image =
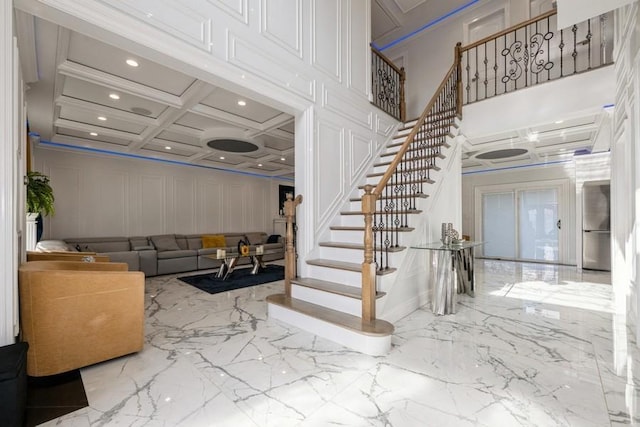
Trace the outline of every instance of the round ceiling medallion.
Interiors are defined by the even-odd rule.
[[[257,151],[260,147],[252,143],[240,140],[232,139],[215,139],[207,142],[207,144],[210,148],[221,151],[236,153],[245,153]]]
[[[504,149],[491,151],[482,153],[475,156],[476,159],[489,160],[494,160],[507,158],[519,156],[528,152],[528,149],[516,148],[511,149]]]

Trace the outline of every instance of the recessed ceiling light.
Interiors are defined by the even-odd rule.
[[[101,121],[106,121],[107,119],[106,117],[102,116],[98,116],[97,119]]]
[[[236,103],[240,106],[246,106],[246,101],[242,100],[240,100]]]
[[[111,93],[110,95],[109,93],[109,96],[111,99],[118,100],[120,99],[120,96],[119,95],[115,93]]]
[[[132,67],[138,67],[139,65],[137,61],[133,59],[127,59],[126,61],[127,65],[131,66]]]
[[[537,142],[538,140],[538,133],[536,132],[532,132],[534,133],[530,133],[527,138],[528,138],[529,142]]]
[[[564,120],[559,120],[555,121],[555,124],[560,124],[564,122]]]
[[[219,158],[220,160],[224,160],[226,158],[224,156],[220,156]]]
[[[169,146],[167,146],[163,147],[167,150],[171,150],[173,148]]]
[[[285,157],[281,157],[280,159],[281,161],[285,161],[286,160]]]
[[[90,136],[98,136],[98,133],[94,132],[90,132]]]
[[[258,165],[258,167],[262,167],[263,166],[260,162]]]

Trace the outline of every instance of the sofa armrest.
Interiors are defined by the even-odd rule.
[[[153,276],[157,275],[157,252],[154,248],[153,250],[142,250],[138,251],[139,257],[140,266],[140,270],[147,276]]]

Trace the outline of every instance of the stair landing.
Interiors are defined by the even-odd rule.
[[[302,329],[362,353],[373,355],[387,355],[391,348],[391,337],[395,327],[390,323],[379,319],[369,322],[355,316],[297,299],[288,297],[283,294],[275,294],[267,297],[269,318],[273,318],[298,327]]]

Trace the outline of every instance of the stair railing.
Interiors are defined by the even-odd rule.
[[[566,29],[557,30],[557,13],[555,9],[461,48],[464,86],[464,105],[527,87],[586,71],[592,70],[612,63],[613,37],[612,12],[588,20],[574,25]]]
[[[402,122],[406,121],[405,85],[405,79],[406,77],[404,68],[399,68],[389,59],[379,51],[372,46],[372,84],[373,104]]]
[[[294,231],[294,222],[296,211],[296,207],[301,203],[303,199],[302,195],[298,195],[294,200],[292,193],[286,193],[286,200],[284,203],[284,211],[286,222],[285,245],[285,276],[284,280],[285,284],[285,295],[290,298],[291,296],[291,280],[297,276],[296,259]]]
[[[436,159],[441,157],[441,152],[455,118],[461,114],[462,105],[460,101],[461,90],[460,43],[455,48],[455,61],[393,159],[376,187],[369,185],[365,186],[362,202],[362,211],[364,215],[364,260],[362,264],[362,319],[368,321],[375,320],[376,280],[376,269],[383,271],[389,269],[389,253],[392,248],[399,246],[399,233],[402,228],[408,228],[408,213],[416,208],[416,198],[424,195],[423,186],[430,181],[430,170],[434,168]]]

